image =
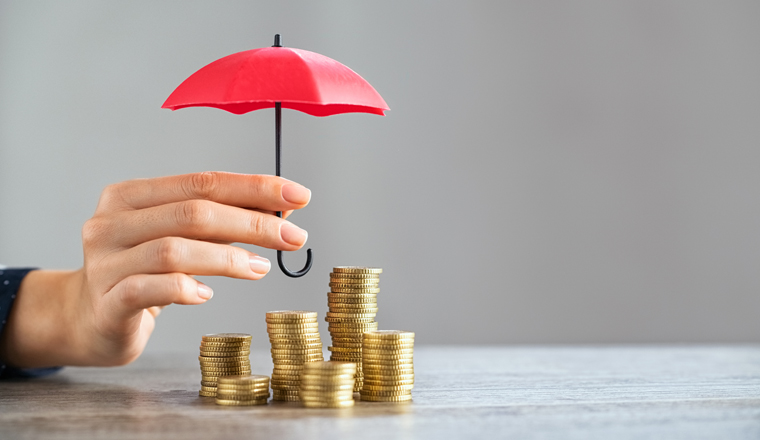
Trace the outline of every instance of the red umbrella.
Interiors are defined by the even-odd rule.
[[[273,47],[249,50],[230,55],[217,60],[200,69],[189,77],[175,89],[162,106],[171,110],[201,106],[218,108],[236,114],[241,114],[264,108],[275,108],[276,156],[276,175],[280,177],[281,137],[281,107],[296,110],[315,116],[326,116],[343,113],[359,112],[383,115],[389,108],[383,99],[371,85],[351,69],[332,59],[316,53],[298,49],[281,47],[280,34],[276,34]],[[279,268],[290,277],[301,277],[310,270],[312,263],[312,250],[308,249],[306,266],[298,272],[291,272],[282,261],[282,251],[277,252]],[[282,217],[282,212],[277,212],[278,217]]]

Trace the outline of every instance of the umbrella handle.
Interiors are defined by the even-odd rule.
[[[281,177],[281,102],[275,102],[275,125],[276,139],[275,143],[276,151],[276,175]],[[282,272],[287,276],[295,278],[304,276],[311,269],[312,263],[312,249],[307,249],[307,260],[303,269],[297,272],[293,272],[287,268],[282,259],[282,251],[278,250],[277,255],[278,264]],[[282,218],[282,212],[276,212],[277,217]],[[275,39],[276,44],[279,43],[279,33]]]
[[[283,261],[282,255],[284,251],[278,250],[277,253],[277,258],[278,264],[282,272],[286,275],[293,278],[301,277],[308,273],[311,268],[313,260],[312,255],[312,249],[308,248],[307,251],[307,260],[303,269],[299,270],[301,271],[294,272],[287,268]],[[282,212],[276,212],[278,217],[282,218]]]

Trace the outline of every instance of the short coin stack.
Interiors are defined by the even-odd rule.
[[[220,376],[235,375],[250,375],[251,371],[249,356],[250,355],[251,335],[239,333],[221,333],[202,336],[199,360],[202,375],[200,395],[207,397],[216,397],[217,381]]]
[[[354,405],[353,392],[355,380],[356,364],[352,362],[344,362],[326,361],[324,362],[313,362],[305,364],[301,374],[301,378],[299,394],[300,399],[306,407],[319,408],[339,408],[350,407]]]
[[[323,356],[321,339],[318,330],[317,313],[309,311],[273,311],[266,314],[267,329],[271,344],[271,352],[274,365],[271,382],[273,400],[284,401],[298,401],[300,374],[305,363],[324,360]]]
[[[411,392],[414,382],[413,356],[414,338],[415,334],[412,332],[393,330],[365,332],[363,336],[362,357],[364,376],[363,386],[360,392],[362,401],[387,402],[403,402],[412,400]]]
[[[348,266],[340,266],[334,268],[330,276],[330,286],[331,290],[328,294],[328,304],[329,310],[325,319],[329,323],[328,329],[331,335],[332,345],[327,349],[331,351],[331,360],[353,362],[357,364],[356,378],[354,391],[360,391],[362,387],[363,374],[362,365],[362,334],[366,331],[378,329],[378,324],[374,319],[378,310],[377,305],[377,294],[379,290],[379,276],[383,269],[379,268]]]
[[[264,375],[250,375],[246,376],[222,376],[217,380],[216,404],[228,406],[242,406],[265,405],[269,397],[269,377]]]

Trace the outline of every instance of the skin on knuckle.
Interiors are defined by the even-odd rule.
[[[128,307],[132,308],[139,305],[139,299],[144,286],[142,281],[137,277],[132,276],[122,280],[120,292],[120,301]]]
[[[177,223],[188,232],[193,233],[201,232],[210,221],[211,213],[207,202],[199,200],[190,200],[188,201],[182,202],[177,205]]]
[[[197,284],[184,274],[175,273],[170,275],[169,286],[172,293],[171,298],[171,302],[178,302],[185,298],[189,299],[197,297]],[[169,305],[167,304],[159,304],[162,305]]]
[[[259,241],[265,241],[267,238],[269,230],[269,225],[265,218],[265,216],[259,213],[251,213],[250,227],[250,232],[251,236]]]
[[[219,182],[219,173],[215,172],[202,172],[200,173],[191,174],[186,184],[187,185],[186,192],[191,198],[210,199],[216,192]]]
[[[82,228],[82,239],[84,247],[88,248],[99,243],[104,235],[105,229],[107,228],[105,220],[97,217],[94,217],[86,220]]]
[[[243,255],[243,252],[232,247],[228,246],[225,252],[224,262],[225,268],[228,274],[234,274],[245,270],[244,268],[247,263],[247,256]]]
[[[185,256],[185,248],[183,240],[175,237],[165,237],[156,241],[153,259],[158,268],[165,271],[175,271],[180,267]]]

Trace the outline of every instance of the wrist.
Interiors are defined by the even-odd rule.
[[[22,368],[59,366],[76,364],[80,349],[79,339],[75,332],[76,326],[72,326],[74,303],[77,299],[79,291],[77,285],[81,286],[81,271],[59,271],[37,270],[29,273],[22,282],[2,335],[0,339],[0,358],[9,365]]]

